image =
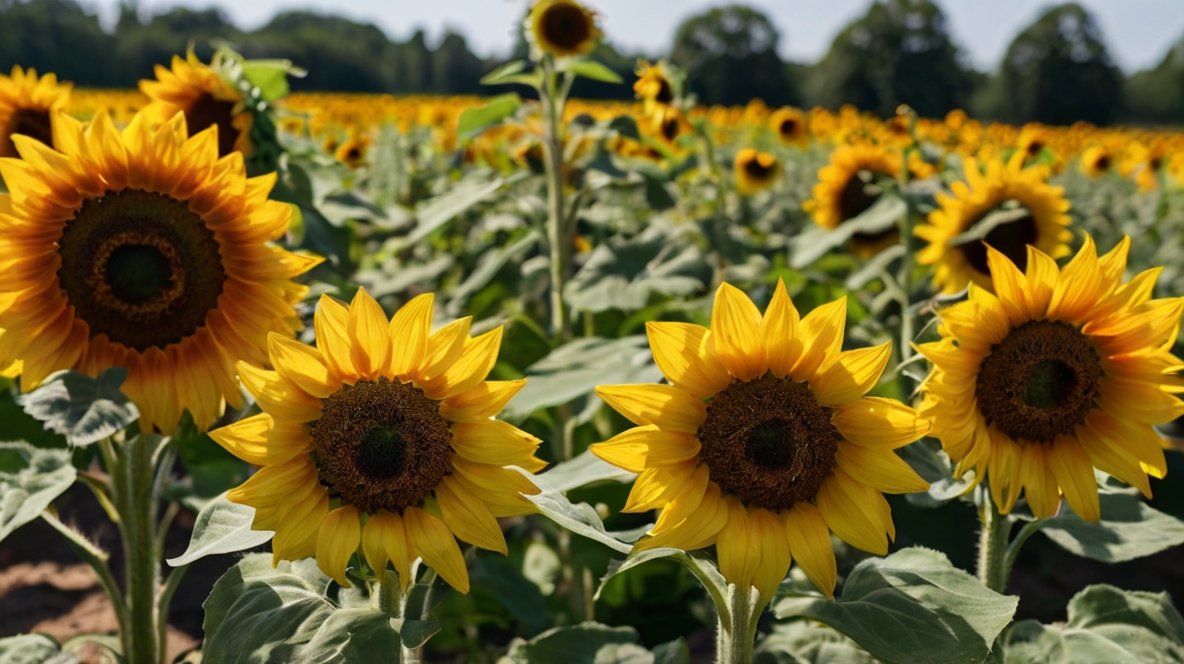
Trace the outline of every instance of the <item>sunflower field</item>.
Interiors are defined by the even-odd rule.
[[[597,17],[576,0],[537,0],[523,27],[531,55],[490,72],[482,82],[519,91],[474,98],[288,92],[296,63],[248,59],[223,46],[206,62],[191,52],[164,63],[134,91],[74,89],[51,73],[17,67],[0,79],[0,439],[0,569],[23,570],[0,578],[0,662],[221,662],[858,663],[1184,662],[1184,623],[1172,595],[1183,590],[1184,361],[1177,338],[1184,305],[1184,133],[1166,129],[987,124],[958,111],[928,119],[903,106],[887,120],[858,111],[698,105],[681,70],[666,62],[640,62],[631,82],[588,55],[603,37]],[[53,578],[79,567],[97,622],[37,629]],[[571,98],[576,79],[633,87],[634,103]]]

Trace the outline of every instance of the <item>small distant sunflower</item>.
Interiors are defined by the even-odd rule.
[[[220,157],[236,150],[249,157],[252,152],[250,134],[254,120],[252,112],[245,107],[242,95],[230,85],[220,73],[204,63],[191,51],[185,59],[174,55],[170,69],[158,64],[155,68],[156,80],[140,80],[139,88],[152,102],[144,109],[151,121],[164,122],[179,112],[184,113],[190,132],[195,134],[213,125],[218,126],[218,147]]]
[[[881,195],[876,179],[898,177],[902,168],[900,155],[874,144],[858,143],[838,147],[832,153],[828,164],[818,171],[819,181],[813,187],[812,196],[803,206],[819,226],[828,229],[838,228],[840,224],[855,218],[873,206]],[[853,252],[864,257],[872,256],[899,240],[899,231],[895,226],[879,233],[857,233],[851,237],[850,247]]]
[[[1047,184],[1047,169],[1041,166],[1024,167],[1024,154],[1016,151],[1006,164],[998,159],[991,159],[982,173],[977,159],[966,157],[964,165],[966,181],[951,184],[952,196],[942,193],[936,195],[941,208],[930,213],[927,222],[918,226],[914,233],[928,242],[928,246],[917,253],[919,263],[934,266],[934,283],[945,293],[956,293],[966,288],[967,283],[972,282],[983,288],[992,289],[986,244],[998,249],[1022,270],[1026,267],[1028,244],[1056,258],[1069,255],[1069,205],[1061,187]],[[992,212],[1013,210],[1019,218],[995,227],[981,240],[952,245],[951,240],[972,228]]]
[[[671,105],[675,100],[675,91],[671,74],[665,62],[653,64],[643,61],[638,66],[636,73],[638,79],[634,82],[633,89],[636,97],[643,101],[644,114],[648,115],[659,113]]]
[[[53,146],[52,121],[54,111],[63,108],[69,99],[72,85],[68,83],[59,84],[56,75],[51,73],[39,78],[35,69],[24,70],[19,66],[13,66],[10,76],[0,75],[0,157],[17,157],[18,155],[12,136],[18,134],[28,136],[46,145]]]
[[[800,109],[785,107],[773,112],[769,119],[769,127],[784,143],[803,147],[809,142],[809,128],[807,116]]]
[[[1094,178],[1101,177],[1110,172],[1115,166],[1115,154],[1109,149],[1100,145],[1094,145],[1083,152],[1080,158],[1080,169],[1089,177]]]
[[[351,168],[357,168],[364,165],[371,143],[370,137],[363,135],[352,135],[334,149],[334,155],[337,160]]]
[[[216,128],[189,137],[181,113],[162,125],[151,124],[138,114],[121,133],[103,111],[86,126],[61,112],[54,117],[57,151],[25,136],[14,139],[23,159],[0,159],[0,171],[11,190],[11,212],[0,214],[0,359],[23,361],[22,389],[31,389],[54,370],[70,369],[94,375],[109,367],[126,367],[129,376],[121,389],[138,405],[143,429],[171,432],[186,408],[200,428],[208,427],[222,413],[224,402],[243,404],[233,365],[237,359],[263,360],[268,332],[291,334],[301,325],[293,307],[308,290],[290,280],[317,264],[319,259],[293,254],[269,244],[288,231],[291,206],[267,199],[276,175],[246,178],[241,154],[218,158]]]
[[[1150,494],[1147,472],[1161,477],[1167,471],[1161,440],[1153,427],[1184,415],[1184,403],[1173,394],[1184,391],[1184,380],[1173,373],[1181,363],[1171,354],[1184,304],[1182,299],[1151,299],[1160,268],[1150,269],[1123,283],[1130,242],[1127,238],[1101,258],[1089,236],[1081,250],[1062,270],[1048,254],[1029,246],[1025,271],[1020,271],[1003,253],[987,247],[993,291],[971,285],[968,300],[939,311],[941,340],[917,347],[935,366],[925,382],[922,412],[932,417],[935,435],[958,465],[957,474],[973,469],[979,482],[985,477],[996,505],[1007,514],[1023,492],[1034,515],[1042,518],[1055,514],[1062,494],[1077,515],[1091,522],[1100,518],[1094,467]]]
[[[684,113],[675,107],[667,107],[641,119],[640,125],[645,134],[659,140],[667,149],[677,150],[679,139],[691,133],[692,127]]]
[[[534,5],[526,21],[528,36],[538,51],[557,57],[585,55],[593,50],[602,37],[602,33],[596,23],[595,14],[575,0],[538,0]]]
[[[893,451],[924,436],[930,426],[916,411],[890,399],[864,396],[878,381],[891,355],[891,344],[841,352],[847,307],[845,298],[825,304],[801,319],[781,282],[763,316],[745,294],[725,282],[717,291],[710,329],[688,323],[648,323],[647,330],[654,359],[671,384],[612,385],[598,387],[597,394],[637,426],[592,447],[592,452],[610,463],[639,474],[625,506],[624,512],[660,511],[657,522],[635,550],[669,546],[691,551],[715,545],[722,574],[741,588],[753,585],[767,601],[785,576],[793,557],[820,590],[831,595],[837,578],[830,532],[859,548],[883,555],[895,533],[889,507],[882,494],[923,491],[928,485]]]
[[[376,301],[361,289],[349,306],[323,295],[315,312],[316,347],[309,346],[274,333],[268,337],[270,371],[241,361],[237,368],[244,384],[264,412],[212,432],[210,436],[234,455],[263,468],[228,495],[232,501],[255,507],[254,530],[274,530],[273,561],[295,560],[314,555],[321,569],[344,586],[350,585],[344,573],[350,557],[360,548],[370,567],[380,574],[390,560],[405,591],[410,583],[410,562],[419,556],[454,588],[467,593],[470,579],[456,537],[486,549],[506,553],[506,543],[496,517],[533,513],[535,505],[520,495],[539,492],[533,483],[509,464],[534,472],[546,464],[533,456],[540,440],[494,417],[526,382],[485,380],[496,361],[502,335],[501,327],[470,339],[470,318],[459,319],[431,333],[434,297],[430,293],[413,298],[388,320]]]
[[[770,187],[775,183],[780,172],[780,166],[775,156],[770,153],[758,151],[753,148],[743,148],[737,153],[734,164],[735,175],[738,189],[741,193],[750,194],[758,192]]]

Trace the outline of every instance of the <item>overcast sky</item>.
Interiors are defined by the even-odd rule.
[[[140,0],[144,11],[156,11],[177,5],[221,7],[239,27],[256,28],[281,9],[311,9],[330,12],[377,24],[393,37],[404,38],[419,26],[431,37],[438,37],[446,25],[463,34],[476,54],[484,56],[508,52],[527,0],[353,0],[347,4],[326,0]],[[1157,64],[1170,46],[1184,35],[1184,0],[1080,0],[1098,19],[1111,54],[1119,65],[1127,72]],[[1039,15],[1041,8],[1051,3],[1040,0],[937,0],[948,16],[955,39],[965,50],[970,62],[981,70],[994,69],[1012,37]],[[871,0],[742,0],[767,12],[782,34],[781,49],[783,57],[799,61],[819,60],[838,30],[865,11]],[[661,52],[669,46],[681,18],[709,7],[727,3],[723,0],[585,0],[587,5],[601,13],[603,29],[613,42],[627,51]],[[120,0],[86,0],[110,21]]]

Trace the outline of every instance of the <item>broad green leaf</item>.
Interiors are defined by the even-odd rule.
[[[925,438],[920,441],[906,446],[899,451],[900,456],[924,479],[931,484],[927,492],[907,494],[906,498],[913,503],[925,507],[937,507],[948,501],[962,496],[973,482],[966,477],[957,478],[953,477],[953,466],[947,454],[942,450],[939,442],[932,438]]]
[[[673,641],[667,642],[654,647],[652,651],[654,664],[690,664],[690,650],[685,640],[680,638]]]
[[[614,237],[596,247],[564,290],[569,305],[576,310],[596,313],[611,310],[634,311],[649,305],[655,297],[686,296],[703,291],[711,277],[711,268],[699,247],[671,240],[665,232],[656,229],[636,238]]]
[[[1104,491],[1100,493],[1101,519],[1095,523],[1084,522],[1069,509],[1063,509],[1060,514],[1044,522],[1041,532],[1065,549],[1077,555],[1105,562],[1121,562],[1157,553],[1184,543],[1184,521],[1150,507],[1135,492],[1119,491],[1112,492]]]
[[[275,661],[290,661],[295,647],[311,640],[321,625],[335,609],[323,593],[330,580],[318,568],[312,558],[295,562],[283,562],[273,569],[270,554],[253,554],[245,557],[220,578],[203,604],[205,610],[203,659],[229,663],[261,663]]]
[[[293,67],[292,61],[287,60],[250,60],[244,62],[242,66],[242,76],[259,90],[259,97],[265,101],[272,102],[279,100],[288,94],[289,90],[288,75],[294,72],[301,76],[302,71]]]
[[[989,213],[969,229],[949,240],[950,246],[958,246],[974,242],[981,242],[990,233],[997,228],[1006,224],[1018,222],[1023,219],[1031,217],[1031,212],[1019,205],[1017,201],[1010,200]]]
[[[500,556],[477,556],[470,565],[470,580],[474,592],[487,595],[506,608],[518,623],[517,633],[530,637],[554,626],[554,618],[551,614],[547,602],[538,585],[524,576],[524,571],[517,568],[510,559]],[[531,542],[536,547],[545,549],[546,545],[540,542]]]
[[[638,128],[636,119],[631,115],[619,115],[612,118],[608,124],[608,128],[617,132],[622,136],[636,140],[640,140],[640,133]]]
[[[1154,593],[1143,591],[1130,591],[1103,584],[1090,586],[1072,598],[1068,606],[1068,624],[1073,627],[1088,628],[1108,624],[1122,624],[1140,627],[1184,645],[1184,619],[1174,605],[1171,597],[1167,592]]]
[[[41,421],[48,430],[62,434],[72,446],[85,446],[103,439],[127,427],[139,418],[138,410],[119,389],[127,376],[127,369],[114,367],[105,370],[96,378],[69,371],[55,373],[38,388],[18,397],[18,401],[28,414]]]
[[[832,230],[823,229],[813,225],[799,235],[793,245],[791,266],[797,270],[810,265],[828,251],[845,243],[856,233],[874,234],[886,231],[896,225],[907,211],[907,205],[901,197],[890,192],[884,194],[868,209]]]
[[[405,241],[409,244],[413,244],[427,237],[470,208],[490,198],[507,184],[528,175],[522,172],[508,179],[497,178],[491,181],[478,181],[462,182],[445,194],[427,201],[416,211],[416,227]]]
[[[522,60],[515,60],[502,65],[483,77],[480,81],[483,85],[523,84],[537,88],[542,79],[541,73],[536,71],[526,72],[527,62]]]
[[[378,662],[396,658],[400,648],[400,634],[392,627],[390,616],[384,612],[368,608],[337,609],[322,623],[309,642],[299,648],[299,661],[309,664],[332,664],[338,662]]]
[[[575,534],[591,539],[622,553],[627,553],[632,549],[632,545],[621,540],[607,532],[601,519],[594,508],[586,503],[573,504],[562,492],[545,491],[538,494],[524,496],[533,502],[543,515]]]
[[[1009,630],[1000,644],[1003,664],[1144,664],[1145,660],[1140,659],[1132,652],[1102,635],[1089,630],[1043,625],[1033,619],[1016,622]]]
[[[651,664],[655,661],[652,654],[637,644],[639,639],[637,632],[632,627],[614,627],[592,622],[585,622],[577,625],[554,628],[526,642],[518,642],[512,645],[509,652],[502,662],[517,664],[605,664],[610,663]]]
[[[497,248],[487,252],[481,257],[478,267],[470,273],[466,279],[454,289],[448,303],[449,311],[459,316],[467,300],[495,279],[501,270],[511,262],[521,263],[522,259],[543,239],[539,231],[531,231],[507,246]]]
[[[832,628],[817,622],[799,620],[774,625],[770,633],[762,639],[754,654],[754,663],[759,664],[874,664],[876,660],[849,639]]]
[[[490,98],[483,106],[467,109],[460,114],[457,127],[457,135],[462,138],[470,138],[480,133],[485,129],[498,123],[514,114],[521,107],[521,101],[517,93],[508,93]]]
[[[623,82],[623,79],[614,71],[602,63],[590,60],[569,60],[560,68],[575,75],[593,80],[607,83],[618,84]]]
[[[853,290],[861,289],[874,279],[881,278],[887,271],[890,264],[897,259],[905,255],[906,251],[905,247],[899,243],[881,251],[873,257],[861,268],[849,276],[845,283],[846,288]]]
[[[632,482],[636,478],[636,474],[623,470],[604,461],[590,452],[585,451],[574,458],[556,465],[544,472],[533,476],[534,483],[545,491],[563,492],[598,482],[607,481],[622,483]]]
[[[691,553],[671,547],[659,547],[632,554],[623,560],[610,562],[607,572],[601,579],[595,597],[600,596],[609,580],[618,575],[640,565],[655,560],[668,559],[676,562],[687,568],[697,579],[712,598],[716,606],[725,605],[730,592],[729,584],[719,571],[717,565],[701,552]]]
[[[73,484],[77,473],[71,462],[71,453],[64,449],[41,449],[24,442],[0,442],[0,542],[21,526],[37,518],[53,501]]]
[[[244,551],[266,543],[273,537],[274,532],[252,530],[251,525],[255,512],[254,508],[229,501],[224,493],[208,503],[198,515],[191,534],[190,542],[184,553],[165,562],[175,567],[189,564],[206,556]]]
[[[527,384],[504,409],[501,416],[507,419],[526,417],[536,410],[566,403],[583,396],[590,395],[598,385],[652,382],[661,379],[661,373],[653,363],[645,335],[634,335],[612,340],[594,337],[582,338],[559,347],[526,370]]]
[[[836,602],[815,596],[795,594],[777,603],[774,611],[781,618],[804,617],[821,621],[852,639],[876,658],[888,663],[919,664],[931,663],[980,662],[987,656],[997,636],[1010,622],[1018,604],[1018,598],[999,594],[985,587],[969,574],[954,567],[943,553],[916,547],[899,551],[885,558],[867,559],[858,564],[848,577]]]
[[[62,652],[60,646],[54,639],[42,634],[22,634],[0,639],[0,662],[7,664],[72,664],[80,661],[73,653]]]

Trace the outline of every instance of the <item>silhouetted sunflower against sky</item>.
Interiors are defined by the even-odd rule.
[[[895,533],[889,507],[882,494],[924,491],[928,485],[893,451],[924,436],[930,426],[916,411],[894,400],[864,396],[879,380],[891,354],[891,344],[841,351],[847,309],[845,298],[822,305],[801,319],[781,282],[763,315],[744,293],[726,283],[717,290],[710,329],[687,323],[653,322],[646,325],[654,358],[670,384],[610,385],[598,387],[597,394],[637,426],[590,448],[600,458],[639,475],[623,511],[660,510],[656,524],[635,549],[669,546],[691,551],[715,545],[721,572],[733,584],[756,587],[766,601],[785,576],[793,557],[819,589],[831,595],[837,579],[830,532],[862,550],[883,555]]]
[[[994,293],[972,283],[968,300],[939,311],[941,340],[916,347],[935,367],[923,385],[926,396],[921,410],[934,422],[934,434],[957,465],[956,475],[974,469],[977,481],[985,478],[998,509],[1008,514],[1023,493],[1034,516],[1047,517],[1056,513],[1062,493],[1075,514],[1090,522],[1099,519],[1099,501],[1094,472],[1095,467],[1151,495],[1147,472],[1161,477],[1167,470],[1160,436],[1153,427],[1184,415],[1184,402],[1174,395],[1184,391],[1184,380],[1176,374],[1181,362],[1171,354],[1184,304],[1180,298],[1151,299],[1160,268],[1148,270],[1123,283],[1130,241],[1126,239],[1100,258],[1090,237],[1079,252],[1063,269],[1049,255],[1030,247],[1023,272],[993,247],[986,249]]]
[[[0,159],[0,171],[11,192],[11,211],[0,216],[0,359],[22,361],[21,389],[31,389],[52,372],[66,368],[94,375],[109,367],[126,367],[129,376],[121,389],[138,405],[143,429],[171,432],[186,409],[203,430],[221,415],[225,403],[242,406],[241,389],[234,377],[235,360],[262,361],[269,331],[291,336],[300,325],[294,307],[308,290],[291,280],[316,265],[321,259],[290,253],[270,243],[287,233],[292,207],[267,199],[277,176],[246,177],[241,153],[219,158],[216,128],[189,136],[181,113],[157,126],[139,114],[120,132],[104,112],[85,125],[60,112],[54,119],[56,150],[25,136],[14,139],[22,159]]]
[[[526,22],[527,28],[526,33],[533,45],[541,52],[557,57],[584,55],[592,51],[603,35],[596,23],[595,14],[575,0],[538,0],[532,8]]]
[[[264,412],[211,432],[211,437],[233,454],[263,468],[229,494],[230,500],[255,507],[254,530],[274,530],[273,555],[275,562],[315,556],[322,571],[346,586],[345,566],[359,546],[371,568],[381,573],[392,562],[404,589],[410,584],[410,562],[419,556],[457,590],[468,592],[470,579],[456,537],[481,548],[506,553],[506,544],[496,517],[533,513],[535,505],[520,495],[539,492],[531,480],[508,465],[535,472],[546,464],[533,456],[540,440],[507,423],[492,419],[526,382],[485,380],[496,361],[503,332],[500,327],[470,339],[470,318],[462,318],[430,333],[434,299],[431,293],[413,298],[388,320],[377,301],[360,289],[349,306],[323,295],[315,312],[316,347],[274,333],[268,340],[270,370],[246,363],[237,365],[242,381]]]

